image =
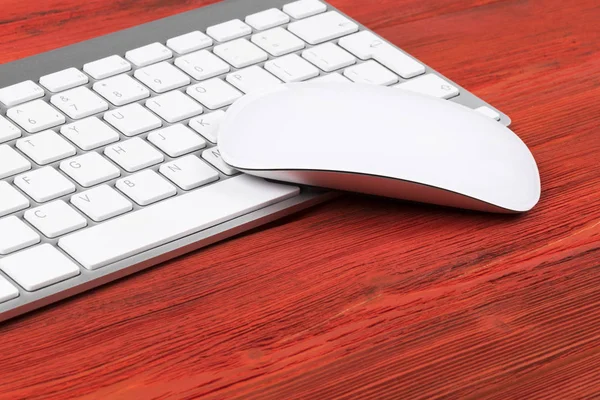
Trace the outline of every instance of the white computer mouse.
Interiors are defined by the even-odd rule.
[[[275,180],[483,211],[511,213],[527,212],[536,205],[540,197],[540,177],[534,157],[520,138],[509,129],[491,118],[456,103],[400,89],[363,84],[323,83],[284,84],[267,91],[247,95],[229,107],[219,132],[219,150],[224,161],[242,172]]]

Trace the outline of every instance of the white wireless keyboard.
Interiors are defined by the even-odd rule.
[[[288,1],[278,0],[231,0],[0,66],[0,320],[4,320],[220,240],[327,199],[332,193],[270,182],[237,173],[221,160],[218,149],[218,127],[228,106],[247,93],[284,82],[322,80],[396,86],[461,103],[509,125],[508,117],[325,3],[315,0]]]

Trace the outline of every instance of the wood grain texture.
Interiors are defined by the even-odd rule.
[[[0,399],[84,398],[119,399],[158,398],[259,399],[324,398],[359,399],[455,398],[478,399],[590,398],[600,395],[600,74],[600,7],[598,0],[435,0],[381,0],[377,1],[331,0],[333,4],[507,113],[514,120],[513,128],[531,148],[538,161],[543,183],[543,196],[538,208],[524,216],[494,216],[350,195],[280,222],[0,325]],[[0,0],[0,61],[5,62],[204,5],[212,1],[148,0],[47,0],[43,1]]]

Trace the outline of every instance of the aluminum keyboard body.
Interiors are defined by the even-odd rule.
[[[0,303],[0,320],[4,320],[92,288],[213,243],[289,214],[319,203],[333,197],[334,193],[303,187],[300,194],[286,200],[226,221],[219,224],[108,264],[96,269],[90,269],[79,266],[80,273],[76,276],[40,289],[25,291],[6,272],[0,271],[0,275],[18,288],[20,294],[16,298]],[[197,30],[206,32],[207,28],[223,22],[238,18],[243,21],[246,16],[274,7],[280,9],[290,0],[226,0],[226,1],[69,46],[0,66],[0,89],[27,80],[38,82],[41,76],[73,67],[81,70],[84,64],[116,54],[123,56],[129,51],[154,42],[165,43],[168,39]],[[455,86],[460,94],[448,100],[473,108],[485,107],[499,117],[499,123],[509,126],[509,118],[463,88],[444,77],[446,81]],[[56,247],[60,237],[50,238],[42,234],[40,244],[47,244]],[[268,60],[253,64],[262,68],[276,57],[269,55]],[[87,229],[100,224],[85,216]],[[303,48],[292,53],[301,55],[303,51],[314,46],[306,42]],[[239,69],[232,65],[229,72],[216,76],[221,79]],[[0,102],[0,115],[6,117],[8,108]],[[442,77],[436,71],[426,66],[426,74]],[[58,198],[69,204],[73,192]],[[59,171],[61,160],[46,165]],[[23,220],[26,209],[11,214]],[[91,89],[97,81],[89,76],[89,82],[84,86]],[[49,103],[53,93],[46,92],[42,100]],[[30,199],[30,209],[44,204]],[[11,176],[1,180],[12,185],[15,177]],[[75,183],[77,193],[89,189]],[[76,147],[76,156],[90,153]],[[164,163],[178,158],[164,154]],[[144,208],[140,204],[133,203],[133,212]],[[17,139],[3,143],[15,148]],[[117,178],[103,183],[115,187]],[[126,73],[132,77],[139,68],[135,67]],[[130,174],[121,168],[120,179]],[[174,125],[166,121],[162,121],[162,128]],[[219,180],[229,179],[223,173],[219,172]],[[43,167],[32,163],[32,171]],[[360,31],[368,30],[357,21]],[[191,79],[190,86],[199,83],[196,79]],[[158,171],[160,165],[149,167],[154,171]],[[177,196],[186,192],[178,187]],[[75,122],[67,116],[65,124]],[[327,42],[338,43],[339,37]],[[147,139],[149,131],[140,137]],[[336,10],[327,4],[328,11]],[[151,90],[151,97],[159,95]],[[117,108],[112,103],[108,110]],[[143,105],[147,99],[136,102]],[[400,78],[398,82],[403,83],[405,79]],[[319,75],[326,75],[321,69]],[[121,134],[121,140],[128,139]],[[173,57],[167,62],[174,63]],[[359,64],[365,61],[358,59]],[[212,51],[213,46],[206,49]]]

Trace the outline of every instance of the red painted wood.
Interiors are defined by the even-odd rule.
[[[514,119],[513,129],[525,140],[538,160],[543,183],[543,198],[534,212],[518,217],[479,214],[350,195],[245,235],[0,325],[0,398],[191,398],[202,396],[211,399],[240,398],[272,399],[305,398],[492,398],[589,398],[600,393],[600,139],[600,7],[597,0],[464,0],[381,0],[376,2],[333,0],[333,4],[506,112]],[[4,62],[203,5],[211,1],[125,0],[3,0],[0,9],[0,61]]]

